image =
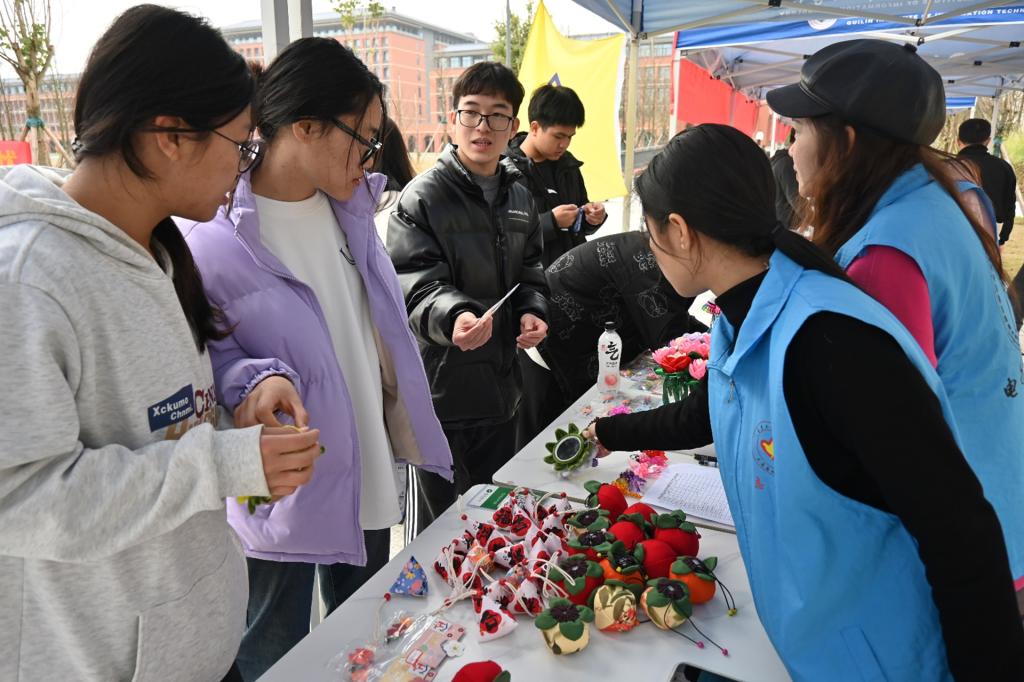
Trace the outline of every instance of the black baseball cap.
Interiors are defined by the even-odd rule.
[[[917,54],[916,46],[873,39],[860,39],[835,43],[820,50],[806,60],[801,70],[801,82],[774,89],[767,94],[768,105],[780,115],[791,118],[810,118],[834,113],[852,124],[860,125],[901,141],[927,145],[934,141],[942,129],[945,119],[945,95],[942,78],[936,70]]]

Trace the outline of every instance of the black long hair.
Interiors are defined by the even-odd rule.
[[[769,160],[759,146],[745,134],[729,126],[717,124],[702,124],[683,131],[673,137],[637,180],[636,187],[644,212],[660,231],[666,229],[669,216],[674,213],[683,217],[689,227],[700,234],[732,247],[749,256],[769,256],[776,248],[802,266],[850,282],[849,278],[833,259],[809,241],[776,220],[774,206],[776,187]]]
[[[79,84],[74,115],[76,139],[73,147],[77,160],[119,154],[131,171],[142,179],[153,177],[136,152],[133,140],[138,132],[151,128],[153,119],[160,115],[181,117],[200,139],[241,114],[251,102],[255,82],[243,58],[232,50],[219,33],[203,20],[179,11],[153,5],[137,5],[119,16],[94,46]],[[186,242],[169,216],[155,227],[152,238],[170,260],[176,292],[200,352],[209,340],[224,337],[222,313],[211,305],[205,295],[202,280]]]
[[[303,119],[312,119],[325,122],[342,115],[363,115],[374,100],[380,102],[385,119],[387,113],[384,101],[382,83],[351,50],[333,39],[312,37],[297,40],[286,47],[258,77],[258,86],[254,101],[254,119],[262,139],[271,142],[281,128]]]

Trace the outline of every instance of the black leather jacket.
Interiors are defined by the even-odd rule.
[[[543,263],[545,268],[549,266],[563,254],[574,247],[586,242],[586,237],[595,233],[604,224],[592,225],[584,219],[581,224],[581,232],[576,234],[558,227],[553,217],[552,208],[565,204],[586,205],[589,201],[581,170],[582,163],[567,150],[558,161],[547,162],[553,172],[555,187],[547,187],[537,166],[520,147],[528,134],[524,132],[518,134],[511,140],[508,151],[508,158],[523,175],[519,181],[529,189],[537,207],[544,243]]]
[[[443,151],[436,165],[413,180],[404,190],[388,223],[387,244],[404,293],[410,324],[419,341],[437,415],[447,429],[502,423],[514,417],[520,403],[522,380],[516,356],[516,338],[520,332],[520,317],[528,312],[547,320],[547,288],[541,264],[543,244],[536,211],[528,190],[517,182],[520,172],[504,158],[499,166],[500,186],[493,207],[487,204],[482,191],[450,146]],[[451,340],[455,318],[467,310],[480,316],[518,283],[520,287],[494,315],[492,338],[479,349],[463,352]]]

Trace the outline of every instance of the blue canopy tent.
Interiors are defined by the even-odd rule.
[[[946,97],[946,109],[951,112],[966,109],[975,109],[977,98],[975,97]]]
[[[804,58],[827,44],[858,35],[918,44],[920,53],[945,77],[949,96],[997,96],[1005,90],[1024,89],[1024,50],[1020,49],[1024,33],[1024,7],[1012,1],[942,0],[695,0],[573,0],[630,34],[629,79],[627,86],[625,180],[631,189],[636,133],[636,79],[639,42],[651,36],[679,31],[677,55],[692,60],[739,89],[761,98],[767,89],[798,80]],[[624,230],[629,223],[629,206],[626,202],[623,219]]]

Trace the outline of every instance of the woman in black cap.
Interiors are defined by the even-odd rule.
[[[599,420],[586,432],[615,447],[616,423],[646,423],[650,439],[715,441],[723,479],[759,618],[794,680],[1024,680],[1024,634],[1015,607],[1012,582],[998,520],[958,446],[949,405],[938,376],[913,338],[879,303],[855,287],[827,254],[777,223],[774,214],[775,182],[767,159],[754,142],[734,128],[709,123],[676,135],[636,182],[654,255],[665,278],[682,297],[711,289],[723,313],[713,328],[707,382],[680,405],[675,421],[663,418],[672,407]],[[968,542],[973,553],[968,564],[962,550]],[[922,433],[905,429],[907,419]],[[884,374],[878,380],[865,368]],[[955,499],[955,514],[945,513]],[[875,380],[887,387],[880,395]]]
[[[946,157],[929,147],[946,120],[942,77],[911,47],[878,40],[853,40],[830,45],[810,57],[803,66],[800,82],[769,92],[767,102],[777,113],[793,119],[797,137],[791,148],[801,194],[810,201],[802,225],[813,227],[813,241],[831,253],[854,281],[886,306],[909,329],[936,369],[948,395],[965,454],[1001,521],[1020,604],[1024,578],[1024,508],[1020,496],[1024,486],[1024,376],[1018,337],[999,252],[992,235],[963,204]]]

